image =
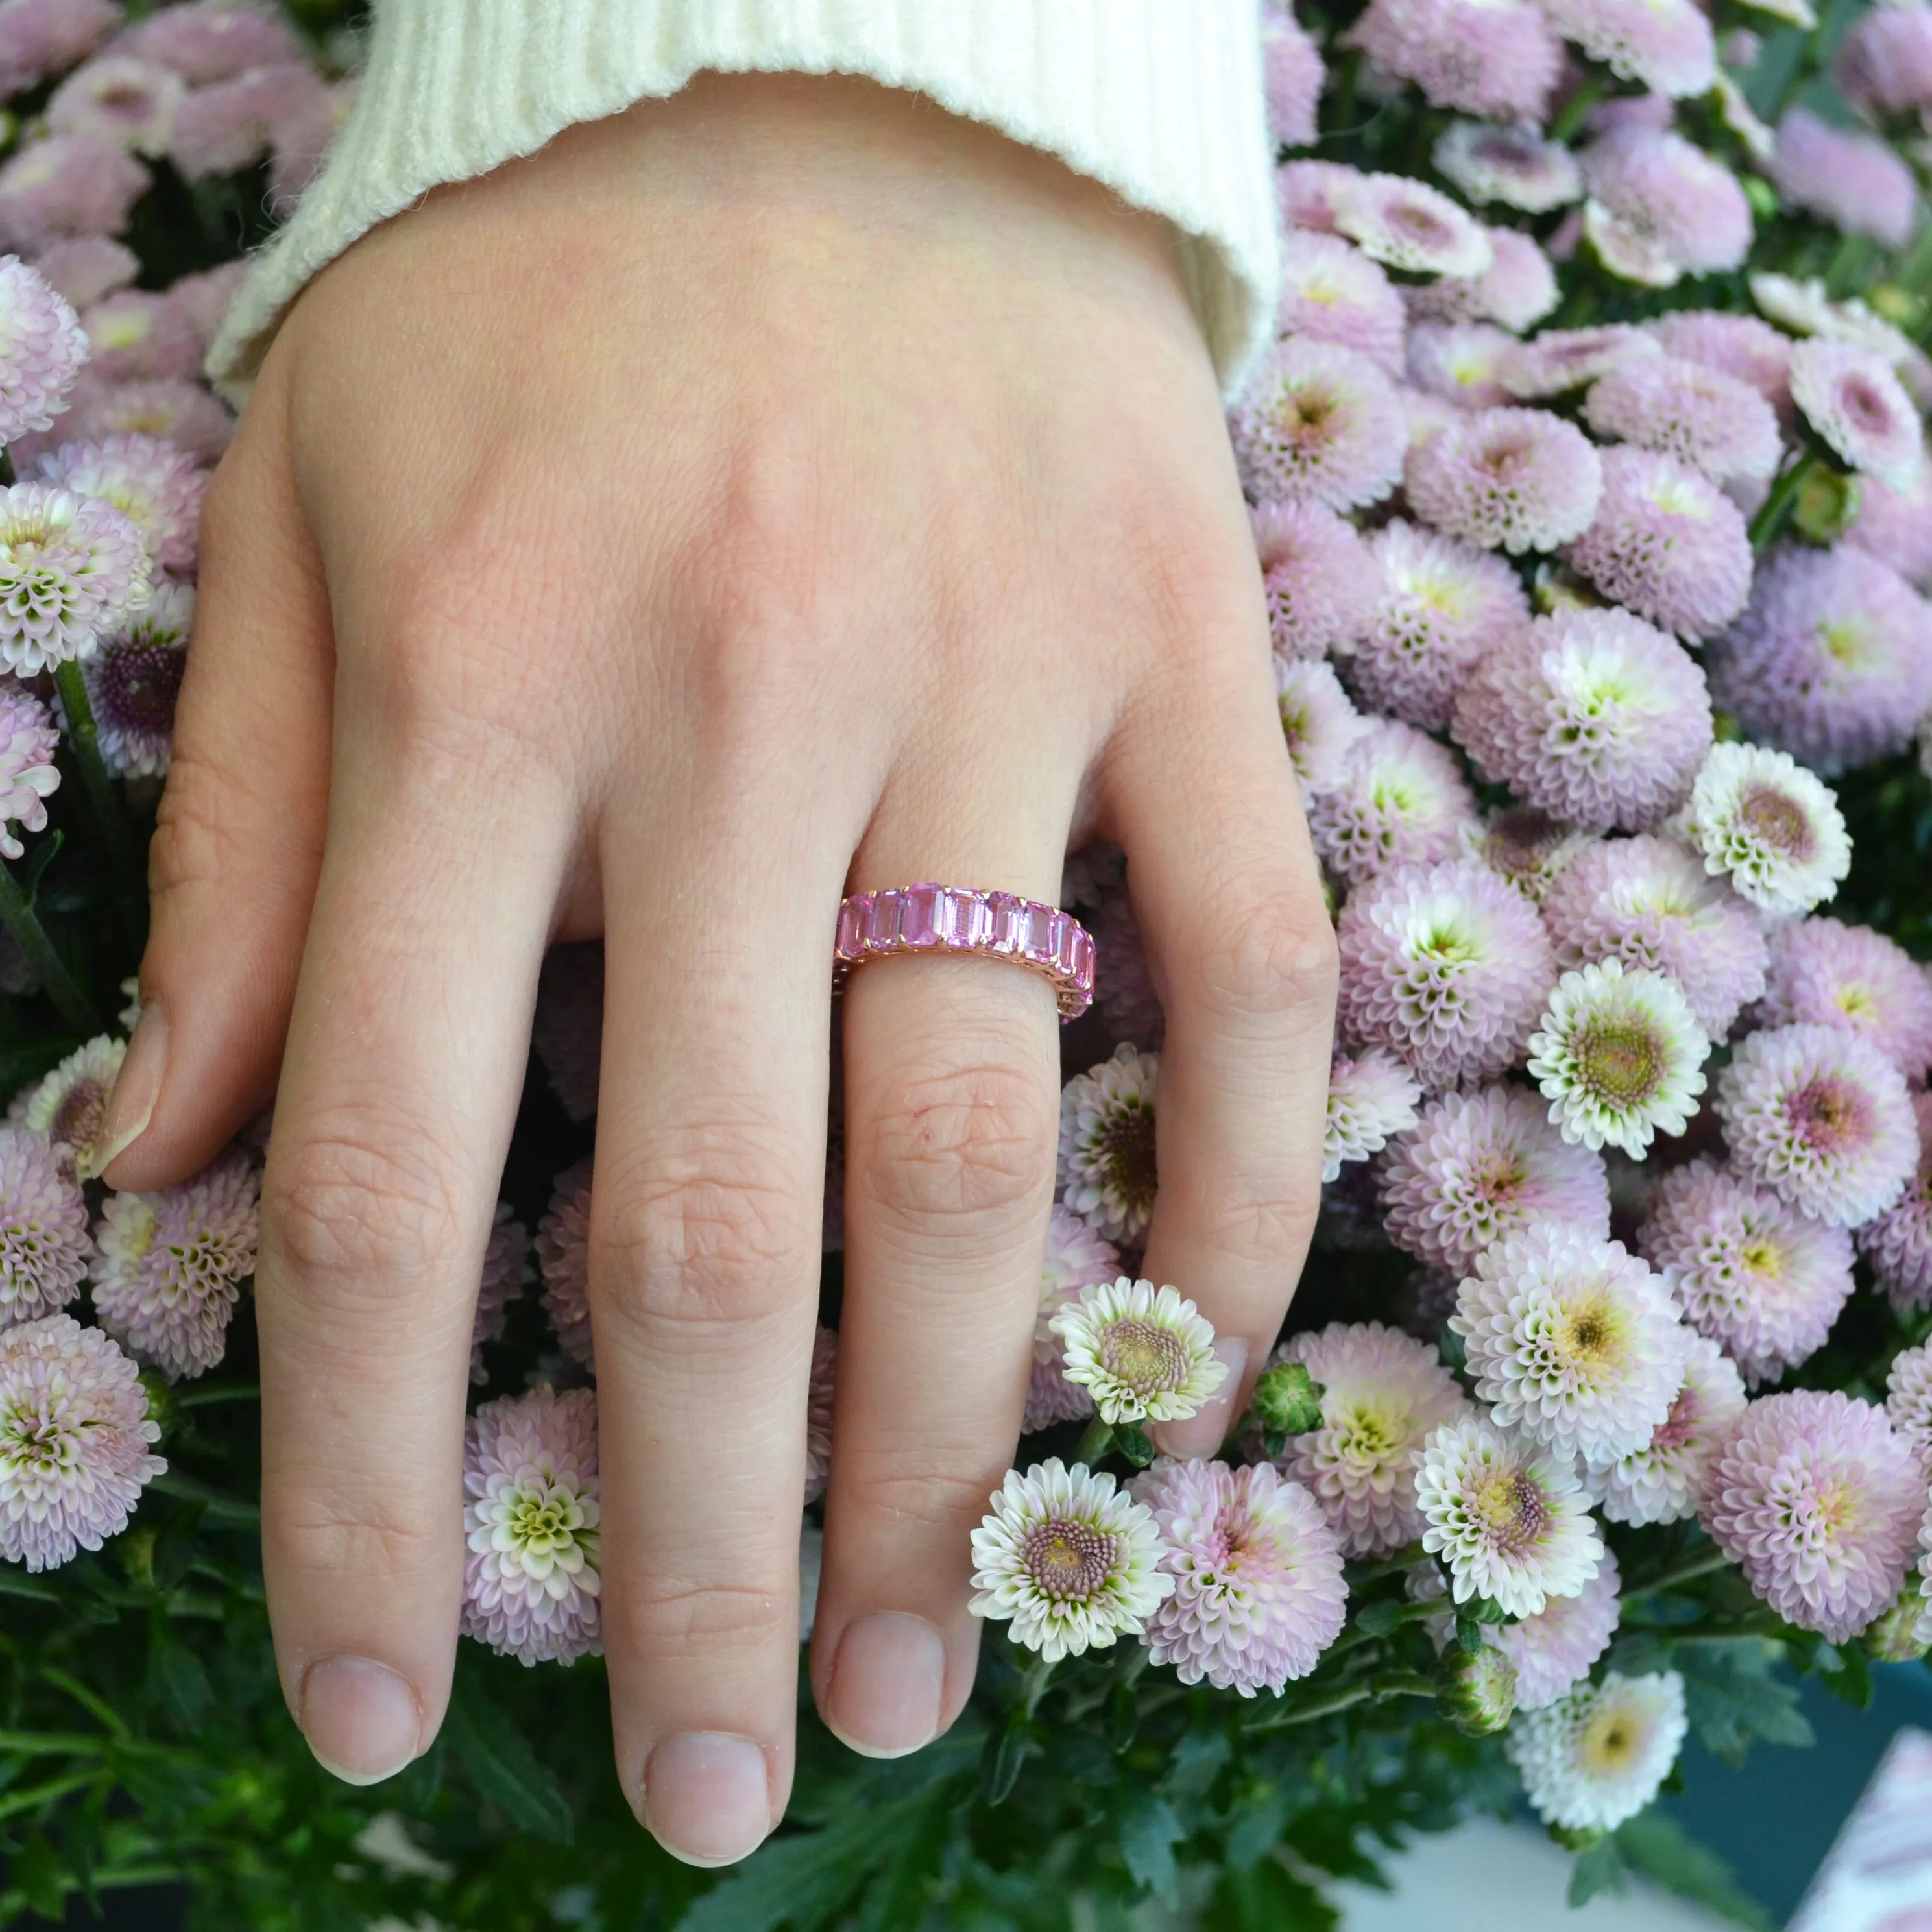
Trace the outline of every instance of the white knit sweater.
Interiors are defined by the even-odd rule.
[[[676,92],[700,70],[844,73],[923,92],[949,110],[1050,152],[1175,226],[1189,287],[1217,368],[1231,386],[1268,328],[1277,248],[1254,0],[379,0],[368,62],[358,96],[325,167],[286,225],[258,256],[212,350],[209,370],[232,397],[244,397],[278,320],[308,279],[361,235],[440,183],[472,177],[538,148],[566,127]]]

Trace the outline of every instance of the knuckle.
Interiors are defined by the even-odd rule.
[[[442,1508],[415,1508],[390,1485],[376,1484],[353,1497],[332,1488],[304,1487],[280,1497],[266,1520],[277,1558],[298,1572],[316,1574],[339,1580],[376,1577],[398,1580],[443,1576],[459,1546],[456,1528]]]
[[[1194,976],[1196,990],[1212,1013],[1224,1019],[1322,1028],[1331,1024],[1340,967],[1334,931],[1327,917],[1300,894],[1276,891],[1222,895],[1222,908],[1202,922]]]
[[[640,1570],[626,1577],[623,1588],[608,1593],[605,1605],[607,1644],[615,1637],[636,1652],[646,1655],[694,1652],[704,1654],[762,1650],[794,1616],[783,1587],[762,1588],[752,1583],[705,1580],[661,1570]]]
[[[176,746],[149,848],[150,888],[158,895],[167,895],[219,883],[234,870],[239,854],[231,813],[225,808],[233,778],[184,741]]]
[[[1319,1186],[1311,1171],[1305,1184],[1288,1179],[1279,1173],[1224,1172],[1214,1180],[1216,1198],[1210,1203],[1215,1243],[1228,1256],[1242,1264],[1298,1267],[1312,1235],[1319,1209]]]
[[[915,1222],[946,1222],[976,1218],[1010,1219],[1040,1205],[1052,1180],[1057,1131],[1054,1097],[1036,1068],[991,1058],[963,1066],[915,1071],[899,1080],[866,1126],[862,1165],[868,1190],[878,1202]]]
[[[929,1530],[950,1535],[961,1526],[978,1525],[1000,1483],[1001,1472],[994,1465],[976,1474],[963,1472],[957,1466],[922,1465],[914,1456],[901,1453],[889,1461],[849,1457],[836,1472],[841,1505],[878,1525],[898,1532]],[[962,1536],[956,1540],[962,1551],[967,1546]]]

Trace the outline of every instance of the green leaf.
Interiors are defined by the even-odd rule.
[[[1618,1892],[1623,1889],[1628,1870],[1616,1838],[1607,1838],[1578,1854],[1574,1866],[1568,1894],[1568,1904],[1574,1909],[1580,1907],[1601,1892]]]
[[[1156,1452],[1149,1436],[1142,1430],[1129,1424],[1116,1424],[1114,1431],[1114,1447],[1130,1461],[1139,1468],[1147,1468],[1154,1461]]]
[[[1202,1924],[1216,1928],[1216,1932],[1334,1932],[1340,1923],[1339,1912],[1312,1888],[1295,1877],[1275,1859],[1265,1859],[1249,1869],[1224,1870]]]
[[[1120,1848],[1129,1872],[1138,1887],[1151,1891],[1165,1900],[1173,1900],[1178,1892],[1179,1874],[1173,1848],[1187,1833],[1168,1802],[1151,1792],[1138,1791],[1130,1795],[1122,1806],[1118,1826]]]
[[[1010,1796],[1028,1755],[1035,1748],[1022,1714],[1016,1710],[1005,1726],[988,1735],[980,1764],[980,1784],[982,1796],[988,1805],[998,1808]]]
[[[454,1754],[480,1796],[497,1805],[518,1828],[554,1842],[568,1844],[573,1837],[574,1820],[570,1804],[550,1771],[538,1760],[520,1732],[474,1682],[458,1676],[446,1724]]]
[[[1358,1613],[1354,1620],[1358,1628],[1376,1637],[1386,1636],[1402,1625],[1406,1619],[1406,1604],[1400,1600],[1384,1600],[1368,1604]]]
[[[63,830],[56,827],[38,843],[27,866],[22,884],[22,892],[30,907],[35,904],[40,883],[50,863],[64,845],[65,835]]]
[[[1667,1890],[1700,1903],[1724,1917],[1757,1932],[1773,1932],[1774,1921],[1765,1906],[1741,1888],[1730,1866],[1714,1853],[1690,1838],[1668,1814],[1653,1807],[1618,1828],[1614,1839],[1630,1864]]]
[[[194,1556],[200,1527],[206,1507],[196,1502],[176,1512],[161,1527],[155,1539],[152,1558],[152,1572],[155,1587],[164,1592],[172,1592],[185,1580]]]
[[[677,1932],[772,1932],[783,1924],[797,1932],[814,1932],[843,1910],[870,1873],[890,1851],[916,1810],[932,1801],[923,1792],[914,1798],[854,1812],[839,1822],[820,1831],[770,1840],[716,1888],[697,1900],[677,1924]]]
[[[1862,1649],[1853,1642],[1840,1646],[1820,1644],[1815,1655],[1815,1666],[1828,1689],[1840,1700],[1861,1711],[1870,1708],[1874,1693],[1868,1659]]]
[[[199,1732],[206,1721],[212,1700],[212,1689],[200,1659],[176,1634],[166,1616],[158,1612],[150,1620],[146,1682],[149,1698],[172,1718],[182,1732],[190,1737]]]
[[[1772,1674],[1772,1660],[1763,1642],[1747,1638],[1734,1642],[1678,1646],[1673,1661],[1684,1679],[1687,1711],[1694,1731],[1706,1748],[1736,1764],[1754,1738],[1779,1745],[1807,1746],[1815,1742],[1813,1729],[1798,1708],[1798,1692]]]
[[[13,1886],[19,1890],[31,1910],[42,1918],[58,1922],[65,1917],[65,1894],[61,1861],[51,1841],[38,1832],[28,1838],[20,1852],[10,1861],[8,1874]]]
[[[11,1568],[0,1568],[0,1595],[56,1604],[62,1600],[57,1592],[16,1574]]]

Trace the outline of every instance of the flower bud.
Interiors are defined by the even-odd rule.
[[[1909,1663],[1924,1656],[1932,1645],[1920,1631],[1921,1623],[1926,1620],[1928,1607],[1922,1582],[1916,1577],[1910,1580],[1898,1600],[1868,1627],[1859,1640],[1864,1652],[1874,1660],[1886,1663]]]
[[[1514,1712],[1517,1672],[1514,1664],[1502,1651],[1487,1645],[1471,1652],[1459,1641],[1447,1646],[1436,1672],[1437,1707],[1440,1714],[1464,1734],[1480,1736],[1499,1732],[1508,1725]]]
[[[1313,1380],[1306,1366],[1299,1363],[1281,1364],[1265,1371],[1258,1380],[1254,1394],[1254,1409],[1264,1430],[1286,1436],[1304,1434],[1320,1426],[1322,1386]]]
[[[1814,468],[1801,484],[1792,520],[1796,528],[1807,539],[1821,545],[1834,543],[1857,520],[1862,499],[1858,477],[1822,467]]]

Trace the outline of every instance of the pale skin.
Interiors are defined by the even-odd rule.
[[[1064,853],[1098,836],[1119,842],[1165,1012],[1156,1206],[1144,1272],[1197,1300],[1236,1371],[1207,1412],[1163,1432],[1173,1452],[1212,1454],[1280,1323],[1316,1214],[1334,974],[1333,940],[1274,707],[1264,610],[1213,372],[1164,227],[1046,158],[908,96],[837,79],[711,76],[427,200],[366,236],[309,285],[278,338],[206,505],[196,632],[158,838],[142,1028],[113,1103],[114,1185],[148,1189],[191,1174],[273,1095],[260,1271],[265,1570],[283,1687],[314,1750],[338,1774],[374,1782],[428,1747],[448,1698],[461,1589],[460,1456],[472,1312],[548,944],[602,934],[608,963],[590,1271],[600,1407],[604,1616],[618,1775],[643,1822],[677,1856],[706,1864],[743,1856],[782,1816],[792,1776],[799,1520],[827,1106],[831,931],[842,892],[933,878],[1056,899]],[[858,1750],[896,1756],[943,1731],[967,1701],[982,1630],[968,1611],[969,1536],[1015,1452],[1055,1166],[1058,1023],[1045,983],[993,961],[898,961],[862,970],[844,1001],[848,1265],[813,1689],[827,1724]]]

